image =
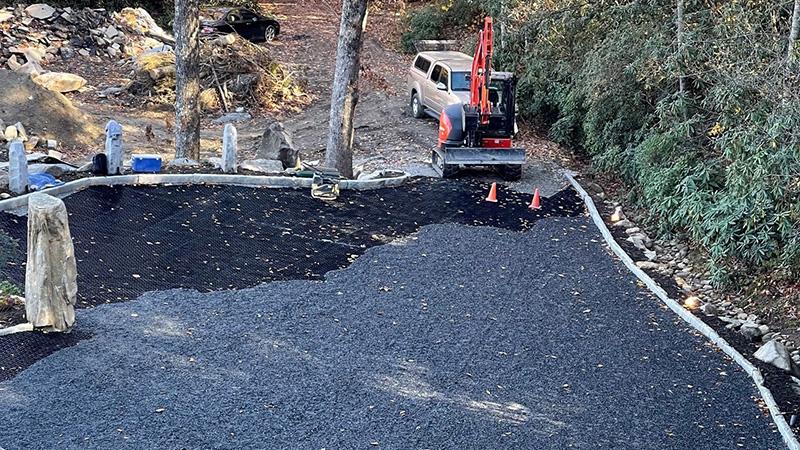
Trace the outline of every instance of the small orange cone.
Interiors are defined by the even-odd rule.
[[[529,207],[529,209],[541,209],[541,204],[540,193],[538,188],[536,188],[534,194],[532,201]]]
[[[497,202],[497,184],[495,181],[491,186],[489,194],[485,200],[485,201],[490,202]]]

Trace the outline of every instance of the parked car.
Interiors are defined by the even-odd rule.
[[[280,33],[280,24],[276,19],[258,13],[249,9],[239,8],[235,8],[226,11],[217,21],[203,22],[202,34],[231,33],[235,33],[252,42],[257,42],[272,41]]]
[[[443,108],[452,104],[469,102],[470,94],[470,84],[469,80],[473,58],[466,54],[454,51],[429,51],[418,53],[411,67],[407,78],[411,113],[417,119],[429,115],[437,119]]]

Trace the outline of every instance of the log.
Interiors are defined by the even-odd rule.
[[[68,223],[68,215],[64,203],[59,199],[43,193],[35,193],[30,196],[28,208],[28,240],[25,288],[25,303],[27,320],[35,327],[49,329],[56,331],[69,331],[75,322],[74,306],[77,298],[77,272],[75,255]]]

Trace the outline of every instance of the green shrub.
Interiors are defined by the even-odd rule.
[[[484,11],[483,6],[476,0],[438,0],[432,4],[411,12],[406,18],[406,31],[401,37],[401,46],[403,51],[410,53],[415,53],[414,43],[420,40],[433,40],[446,39],[453,36],[453,31],[457,32],[456,36],[465,28],[470,28],[479,23]],[[475,44],[465,43],[465,48]]]
[[[793,276],[800,274],[800,76],[800,67],[786,65],[786,45],[791,14],[790,3],[779,0],[746,0],[742,2],[688,0],[683,50],[677,47],[674,2],[649,2],[557,0],[546,2],[502,1],[509,14],[499,15],[501,0],[481,0],[481,8],[495,14],[495,21],[508,20],[505,47],[496,46],[495,66],[518,74],[518,101],[521,115],[548,130],[552,139],[592,158],[597,169],[617,174],[629,187],[630,199],[649,211],[649,222],[664,234],[682,234],[707,250],[712,260],[713,279],[719,284],[735,280],[736,275],[763,272]],[[679,74],[685,73],[686,91],[679,92]]]
[[[401,36],[401,45],[404,51],[411,53],[415,52],[414,43],[420,40],[440,39],[444,23],[444,17],[440,10],[435,6],[427,6],[410,14],[407,19],[408,25],[408,31]]]

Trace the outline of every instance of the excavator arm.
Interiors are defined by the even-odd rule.
[[[480,31],[475,54],[473,60],[471,72],[470,101],[470,106],[478,110],[480,119],[480,123],[484,125],[488,123],[491,112],[491,105],[489,101],[489,85],[491,80],[493,45],[493,22],[491,17],[486,17],[484,21],[484,28]]]

